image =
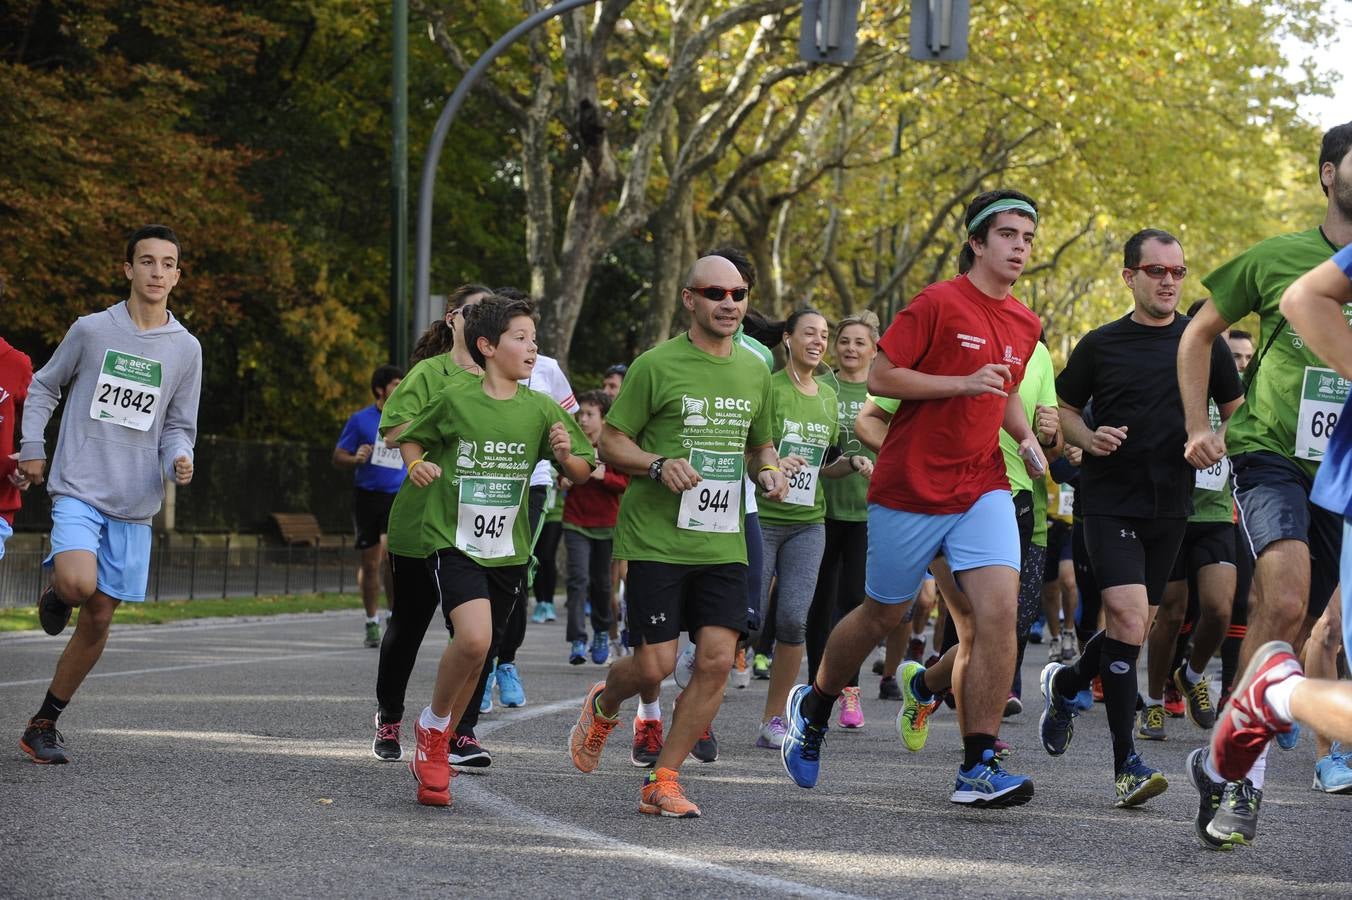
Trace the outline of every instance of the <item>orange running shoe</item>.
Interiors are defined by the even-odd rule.
[[[693,818],[701,816],[697,806],[686,798],[678,780],[678,773],[673,769],[661,768],[652,773],[643,785],[639,809],[641,813],[677,818]]]
[[[609,718],[597,711],[597,700],[607,684],[603,681],[595,683],[585,698],[576,723],[570,733],[569,746],[571,761],[580,772],[589,773],[595,769],[606,740],[619,721],[619,717]]]
[[[408,766],[418,783],[417,798],[420,804],[432,806],[450,806],[449,781],[456,773],[450,768],[448,758],[448,729],[438,730],[425,728],[420,721],[415,721],[416,751]]]

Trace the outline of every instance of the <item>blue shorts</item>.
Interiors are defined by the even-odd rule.
[[[1011,493],[1005,489],[985,493],[965,513],[934,515],[896,510],[874,504],[868,506],[868,551],[865,588],[867,596],[883,604],[905,603],[916,596],[931,560],[943,554],[954,573],[995,565],[1005,566],[1017,572],[1021,570],[1022,557],[1018,527]]]
[[[57,496],[53,504],[52,513],[51,552],[44,561],[44,567],[53,567],[55,555],[68,551],[79,550],[95,553],[97,565],[97,590],[115,600],[136,602],[144,601],[148,580],[152,533],[149,525],[127,522],[110,518],[84,502],[70,496]]]
[[[1341,583],[1343,587],[1341,594],[1341,607],[1344,650],[1350,667],[1352,664],[1352,521],[1345,518],[1343,524],[1343,536],[1341,556]]]
[[[6,541],[13,533],[12,529],[7,520],[0,516],[0,559],[3,559],[4,555]]]

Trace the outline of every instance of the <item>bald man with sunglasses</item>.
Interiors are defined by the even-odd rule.
[[[716,715],[738,640],[747,633],[747,561],[742,502],[743,471],[751,473],[766,496],[781,500],[789,491],[784,468],[771,442],[770,373],[761,360],[734,340],[746,312],[747,286],[737,268],[727,259],[712,256],[699,259],[688,273],[680,300],[691,316],[690,330],[642,354],[627,371],[624,386],[606,418],[599,451],[606,464],[632,477],[622,500],[615,532],[614,556],[628,561],[627,625],[634,653],[615,662],[606,678],[589,691],[570,737],[570,757],[582,773],[595,770],[606,739],[618,723],[621,704],[642,692],[654,697],[662,681],[674,672],[681,631],[687,631],[696,645],[694,672],[676,707],[669,732],[642,791],[639,808],[642,813],[679,818],[699,817],[699,808],[686,797],[677,779],[679,769]]]

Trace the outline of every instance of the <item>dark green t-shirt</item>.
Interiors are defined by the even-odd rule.
[[[528,508],[528,483],[532,469],[540,459],[553,459],[548,435],[553,422],[563,422],[571,434],[572,453],[595,464],[594,449],[574,420],[550,397],[522,386],[511,399],[500,400],[489,397],[479,385],[470,390],[454,384],[443,390],[411,422],[398,440],[420,444],[425,452],[425,459],[440,466],[443,474],[423,489],[406,479],[394,501],[389,518],[388,541],[390,552],[403,556],[422,557],[453,546],[486,568],[522,564],[529,558],[531,547]]]
[[[449,353],[422,360],[411,368],[387,399],[382,411],[378,429],[382,436],[390,429],[410,421],[415,417],[447,386],[454,384],[463,386],[480,382],[482,377],[467,372],[454,362]]]
[[[806,396],[793,383],[789,370],[785,367],[771,377],[773,439],[780,457],[797,454],[807,461],[806,465],[790,479],[790,491],[784,502],[763,498],[759,499],[759,513],[762,523],[780,525],[822,523],[826,516],[826,498],[821,486],[821,469],[824,465],[827,448],[838,443],[839,429],[837,395],[829,385],[817,383],[817,396]]]
[[[836,388],[839,405],[839,442],[845,454],[865,457],[876,462],[876,454],[861,444],[855,435],[854,424],[868,397],[866,382],[847,382],[828,376],[819,376],[818,381]],[[844,477],[824,480],[822,486],[826,501],[826,516],[837,521],[859,522],[867,520],[867,500],[868,481],[856,471]]]
[[[747,563],[743,527],[742,482],[746,449],[771,443],[770,373],[759,356],[735,344],[729,357],[716,357],[697,348],[684,333],[640,355],[627,372],[624,385],[607,416],[606,423],[631,438],[643,450],[670,459],[687,459],[705,480],[698,486],[677,496],[661,483],[642,475],[632,478],[621,500],[615,534],[614,554],[617,559],[654,561],[688,565]]]
[[[1197,472],[1193,496],[1194,512],[1189,522],[1208,523],[1219,522],[1228,523],[1233,521],[1233,502],[1230,475],[1230,462],[1228,456],[1213,466]],[[1222,422],[1219,411],[1214,401],[1209,401],[1208,406],[1211,428],[1215,431],[1221,428]]]
[[[1227,450],[1232,454],[1267,450],[1292,460],[1313,476],[1323,455],[1331,429],[1326,422],[1329,409],[1336,414],[1347,394],[1336,374],[1315,355],[1278,310],[1281,295],[1295,279],[1329,259],[1338,250],[1317,228],[1263,240],[1203,278],[1218,312],[1231,323],[1254,311],[1259,315],[1261,328],[1252,365],[1258,367],[1242,404],[1231,419],[1227,431]],[[1352,321],[1352,304],[1343,307],[1344,316]]]

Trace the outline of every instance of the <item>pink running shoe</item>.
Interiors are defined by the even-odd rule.
[[[841,728],[848,729],[860,729],[864,727],[864,718],[860,698],[860,689],[856,686],[844,688],[840,698],[840,704],[839,723]]]
[[[1218,716],[1211,737],[1211,758],[1218,773],[1228,781],[1237,781],[1245,777],[1267,744],[1276,734],[1288,732],[1293,724],[1279,719],[1267,704],[1265,694],[1269,688],[1292,677],[1303,676],[1303,671],[1289,644],[1273,640],[1260,647],[1251,660],[1242,677],[1235,685],[1227,704]]]

